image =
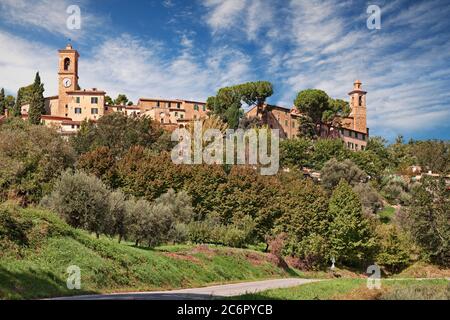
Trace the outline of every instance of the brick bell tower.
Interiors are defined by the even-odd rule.
[[[353,125],[353,130],[364,133],[367,133],[367,115],[366,100],[366,96],[367,92],[362,90],[362,83],[359,79],[354,82],[354,88],[349,94],[351,98],[350,106],[352,110],[350,116],[354,118]]]
[[[59,50],[59,60],[58,83],[58,93],[59,97],[58,108],[58,114],[62,116],[67,113],[67,107],[71,101],[71,97],[69,96],[67,92],[74,91],[79,89],[78,82],[78,63],[79,55],[77,51],[73,49],[71,44],[68,44],[65,49]]]

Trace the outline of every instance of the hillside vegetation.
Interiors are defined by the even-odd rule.
[[[22,209],[12,205],[1,205],[0,210],[0,299],[41,298],[88,293],[166,289],[202,286],[208,284],[282,277],[292,273],[276,266],[276,260],[257,251],[203,246],[181,246],[163,247],[153,250],[137,248],[126,244],[120,244],[108,239],[96,239],[87,232],[70,227],[54,213],[37,209]],[[81,290],[68,290],[66,285],[67,267],[77,265],[81,270]]]

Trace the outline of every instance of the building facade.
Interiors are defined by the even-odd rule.
[[[346,147],[353,151],[363,150],[366,148],[369,137],[369,130],[367,127],[367,117],[366,98],[367,92],[363,91],[361,81],[357,80],[354,84],[353,90],[349,92],[351,112],[349,116],[343,119],[341,127],[332,127],[322,126],[321,136],[325,136],[338,137],[342,139]],[[299,120],[301,114],[295,107],[289,108],[266,104],[260,109],[256,106],[250,109],[246,114],[247,117],[256,117],[260,118],[262,122],[271,128],[280,130],[280,137],[289,139],[297,137],[299,133]]]
[[[205,102],[193,101],[179,99],[141,98],[136,105],[110,105],[105,102],[106,92],[97,88],[87,89],[81,89],[79,85],[78,67],[80,55],[69,43],[64,49],[58,51],[58,95],[45,98],[46,114],[42,116],[42,122],[46,125],[56,128],[63,135],[75,134],[80,128],[82,121],[89,120],[96,122],[101,116],[114,112],[120,112],[128,116],[148,116],[168,130],[185,127],[191,121],[206,118],[208,114]],[[348,148],[352,150],[365,150],[369,136],[369,130],[367,124],[366,91],[363,90],[361,81],[357,80],[354,84],[353,90],[349,93],[351,110],[349,117],[343,119],[342,124],[339,128],[323,127],[321,134],[325,136],[340,137]],[[289,108],[266,104],[261,109],[255,106],[246,113],[247,117],[258,117],[272,129],[280,129],[280,138],[293,138],[299,135],[299,119],[301,115],[295,107]],[[23,118],[27,118],[29,106],[25,105],[21,108]]]
[[[188,122],[194,120],[203,118],[207,116],[206,103],[201,102],[175,99],[171,100],[156,98],[152,99],[146,98],[141,98],[136,105],[127,106],[123,105],[109,105],[105,102],[106,92],[97,88],[87,89],[81,89],[79,85],[79,79],[78,70],[80,54],[69,43],[66,48],[58,51],[58,96],[45,97],[45,104],[46,114],[42,116],[42,121],[45,125],[56,128],[62,135],[70,135],[76,133],[84,120],[90,120],[95,122],[104,115],[114,112],[120,112],[128,116],[148,116],[162,125],[167,129],[172,130],[179,127],[185,127]],[[23,119],[28,117],[29,105],[25,105],[21,109]]]

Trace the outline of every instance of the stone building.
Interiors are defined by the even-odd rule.
[[[365,150],[369,136],[369,130],[367,126],[366,92],[362,90],[362,83],[358,79],[354,84],[353,90],[349,92],[351,112],[349,116],[343,119],[341,127],[329,127],[323,126],[321,134],[323,136],[340,137],[348,148],[352,150]],[[269,104],[265,104],[259,111],[256,105],[246,113],[246,117],[258,117],[272,129],[279,129],[281,138],[293,138],[298,136],[299,132],[299,118],[301,115],[295,106],[291,108],[287,108]]]
[[[70,135],[76,133],[81,126],[81,122],[87,119],[95,122],[104,115],[113,112],[121,112],[129,116],[135,115],[140,116],[146,115],[159,122],[167,129],[174,129],[178,127],[184,127],[189,121],[206,117],[206,103],[186,100],[149,99],[141,98],[137,105],[126,106],[124,105],[109,105],[105,103],[106,92],[97,88],[87,89],[81,89],[78,83],[79,79],[78,73],[79,59],[80,55],[69,43],[66,48],[58,51],[59,60],[58,65],[58,96],[45,97],[45,102],[46,114],[42,116],[42,122],[46,125],[54,127],[63,135]],[[29,105],[25,105],[21,107],[22,118],[28,118],[28,113]]]
[[[58,96],[45,97],[46,114],[42,116],[42,122],[46,125],[56,128],[63,135],[75,134],[81,126],[81,122],[87,119],[96,122],[101,116],[114,112],[121,112],[128,116],[148,116],[159,123],[168,130],[184,127],[192,120],[198,120],[208,116],[205,102],[193,101],[179,99],[141,98],[136,105],[127,106],[123,105],[109,105],[105,103],[106,92],[97,88],[87,89],[81,89],[78,83],[79,79],[78,70],[80,54],[69,44],[63,49],[58,51]],[[336,128],[323,126],[321,135],[326,136],[340,137],[348,148],[352,150],[364,150],[367,144],[369,133],[367,126],[366,92],[362,88],[362,82],[357,80],[354,84],[353,90],[349,93],[350,97],[351,114],[342,121],[342,127]],[[301,115],[295,107],[291,109],[274,105],[266,104],[261,108],[254,107],[246,113],[246,117],[257,116],[273,129],[279,129],[281,138],[292,138],[298,136],[299,124],[298,120]],[[24,105],[21,110],[23,119],[28,117],[28,105]]]

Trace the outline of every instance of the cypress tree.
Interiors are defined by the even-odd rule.
[[[45,113],[45,102],[43,94],[44,90],[44,87],[42,83],[38,72],[37,72],[34,83],[32,89],[30,100],[29,112],[28,113],[29,122],[36,125],[40,124],[41,120],[41,116]]]
[[[5,111],[6,105],[5,98],[5,94],[4,89],[3,87],[0,91],[0,115],[3,115]]]
[[[21,109],[23,97],[23,88],[20,88],[18,91],[15,103],[11,111],[11,115],[15,117],[19,117],[21,114]]]

